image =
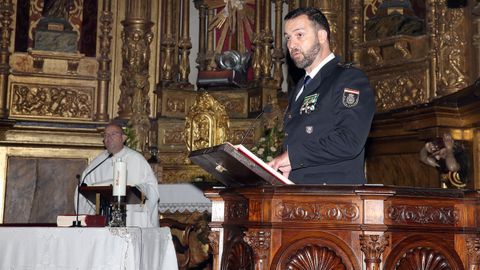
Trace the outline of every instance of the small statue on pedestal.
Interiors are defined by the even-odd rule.
[[[420,152],[420,160],[424,163],[433,167],[437,168],[441,175],[441,184],[442,188],[448,188],[449,185],[458,188],[464,188],[468,182],[468,170],[469,166],[468,157],[464,147],[461,143],[454,141],[451,135],[446,132],[442,137],[438,137],[427,141]]]

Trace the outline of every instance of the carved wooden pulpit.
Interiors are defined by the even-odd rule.
[[[480,265],[480,230],[478,217],[480,213],[480,194],[474,190],[458,190],[433,188],[394,187],[377,184],[355,185],[285,185],[280,181],[266,181],[266,176],[260,173],[252,174],[246,172],[265,168],[256,163],[248,163],[249,159],[235,153],[236,148],[228,149],[227,144],[190,152],[190,159],[214,176],[226,186],[222,188],[203,191],[212,202],[212,220],[209,238],[214,260],[214,269],[231,270],[243,269],[252,270],[269,270],[301,269],[305,270],[334,269],[374,270],[381,269],[479,269]],[[441,265],[441,268],[425,268],[424,263],[431,265]]]
[[[479,254],[480,231],[478,218],[480,197],[477,191],[458,190],[405,188],[370,185],[360,186],[345,186],[296,185],[292,186],[273,186],[228,188],[220,192],[212,190],[205,193],[213,201],[213,207],[210,238],[215,260],[213,269],[269,269],[273,270],[296,269],[371,269],[479,269]]]

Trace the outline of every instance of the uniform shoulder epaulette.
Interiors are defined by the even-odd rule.
[[[348,62],[344,63],[338,63],[339,66],[347,69],[350,68],[354,67],[354,63],[352,62]]]

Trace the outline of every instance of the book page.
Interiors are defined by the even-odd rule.
[[[256,163],[258,165],[268,172],[274,176],[279,180],[285,184],[292,185],[296,184],[290,180],[277,171],[276,171],[262,160],[259,158],[248,149],[242,145],[235,145],[233,147]]]

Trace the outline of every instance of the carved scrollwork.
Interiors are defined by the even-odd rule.
[[[387,209],[387,218],[392,220],[398,223],[410,223],[427,224],[431,224],[454,225],[458,220],[458,213],[454,207],[442,207],[420,206],[400,205],[398,206],[392,206]]]
[[[397,263],[394,270],[408,270],[412,269],[433,270],[444,270],[455,269],[450,266],[446,258],[440,253],[436,251],[429,248],[423,247],[420,247],[407,251]]]
[[[438,52],[438,57],[437,61],[439,65],[438,74],[438,84],[441,89],[439,94],[446,94],[465,87],[468,85],[469,81],[467,70],[466,54],[468,45],[467,38],[463,33],[466,31],[458,31],[466,26],[465,11],[464,9],[449,9],[443,4],[438,3],[435,14],[437,25],[435,25],[436,29],[441,29],[439,34],[436,35],[437,40],[435,42],[436,48]]]
[[[412,58],[412,54],[409,47],[409,43],[407,41],[403,40],[399,40],[395,42],[394,47],[396,49],[399,51],[404,59],[408,59]]]
[[[401,107],[424,103],[428,101],[428,94],[423,85],[424,81],[424,74],[420,71],[416,72],[409,72],[393,77],[386,77],[372,83],[375,90],[377,109],[379,111],[386,111]]]
[[[13,85],[13,98],[11,108],[11,115],[46,117],[54,117],[91,119],[92,113],[93,88],[78,88],[66,87],[44,86],[18,85]]]
[[[275,214],[284,220],[303,220],[307,221],[310,220],[323,221],[327,220],[348,221],[353,221],[359,219],[359,207],[353,203],[294,203],[285,202],[277,204]]]
[[[242,219],[247,217],[248,215],[248,210],[247,203],[245,202],[238,201],[236,202],[228,202],[226,203],[225,212],[226,210],[225,217],[228,219]]]
[[[308,245],[303,248],[297,251],[292,255],[288,258],[286,265],[286,269],[291,270],[304,270],[328,269],[343,270],[347,269],[341,258],[334,252],[328,248],[316,245]]]

